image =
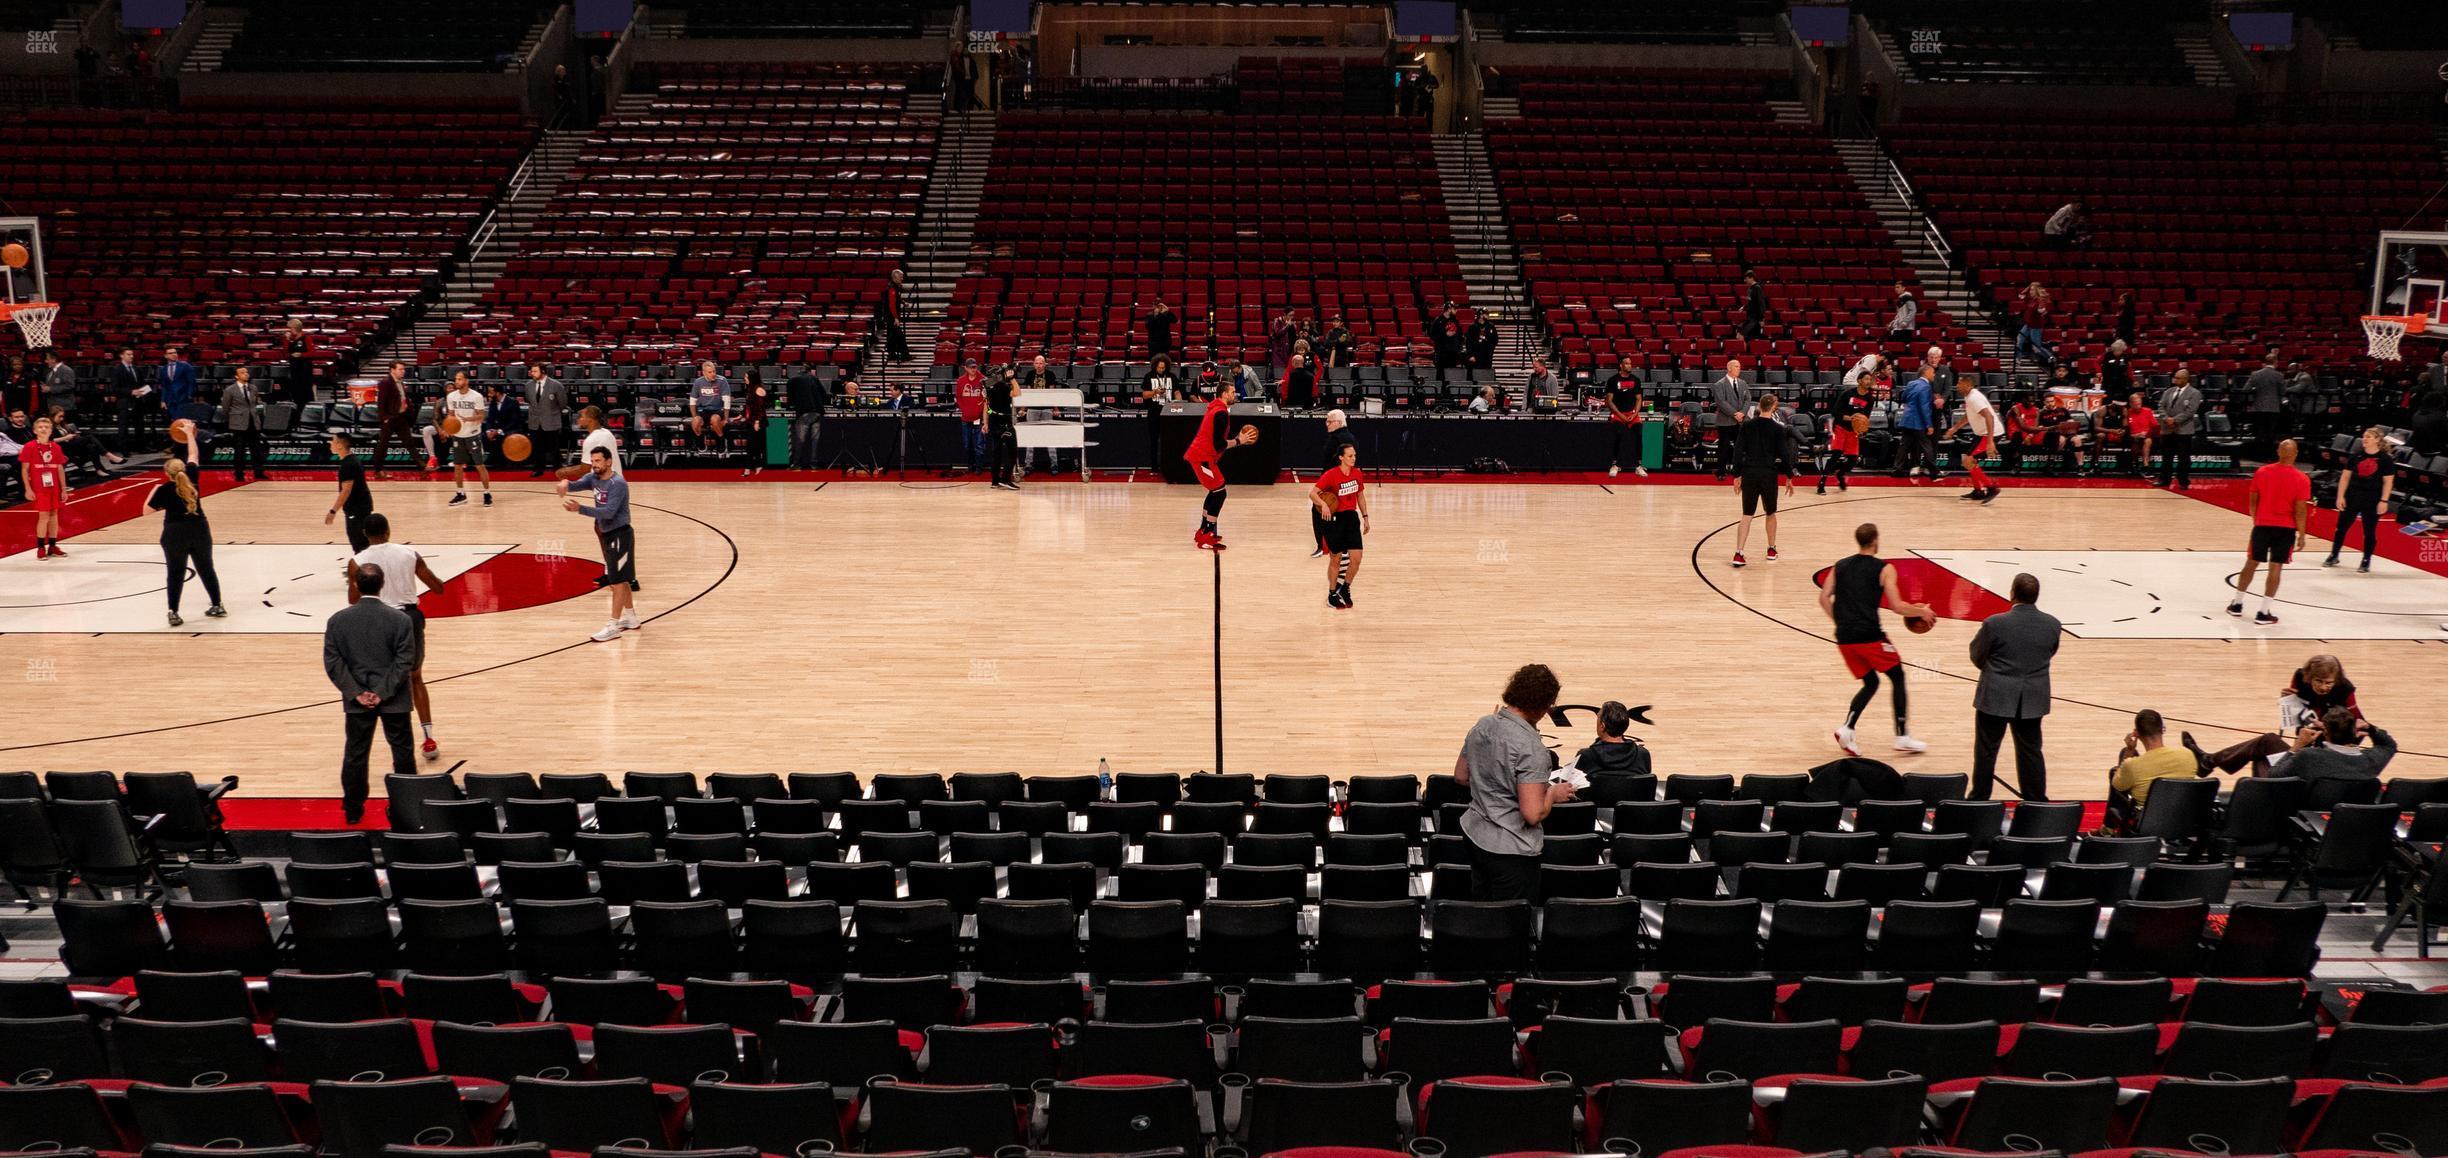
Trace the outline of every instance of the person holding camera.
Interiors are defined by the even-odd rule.
[[[1507,682],[1498,708],[1477,721],[1466,735],[1454,772],[1468,793],[1468,806],[1460,825],[1469,844],[1471,895],[1473,901],[1536,900],[1539,884],[1539,858],[1544,842],[1543,823],[1554,805],[1574,798],[1576,790],[1571,784],[1550,779],[1558,764],[1538,733],[1537,722],[1553,708],[1561,691],[1558,679],[1546,665],[1532,664],[1519,668]]]

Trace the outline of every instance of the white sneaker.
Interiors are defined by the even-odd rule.
[[[625,631],[636,631],[642,629],[642,624],[634,614],[627,614],[614,621]]]
[[[1609,477],[1617,477],[1620,473],[1620,467],[1612,464],[1607,472]]]
[[[619,638],[625,630],[620,621],[614,620],[608,622],[590,637],[594,642],[606,642]]]
[[[1908,735],[1899,735],[1895,740],[1893,745],[1894,749],[1901,752],[1916,753],[1926,752],[1927,748],[1926,743]]]
[[[1649,473],[1645,467],[1636,466],[1635,471],[1636,476],[1642,478],[1648,477]]]
[[[1836,744],[1846,755],[1858,757],[1860,753],[1857,746],[1855,729],[1848,726],[1840,726],[1833,734]]]

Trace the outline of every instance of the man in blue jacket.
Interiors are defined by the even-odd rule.
[[[1898,478],[1906,477],[1908,470],[1917,473],[1925,462],[1934,462],[1934,445],[1931,440],[1933,417],[1931,384],[1924,376],[1916,375],[1903,388],[1895,421],[1899,439],[1895,454],[1893,473]],[[1931,474],[1936,474],[1933,464]]]
[[[159,372],[158,386],[165,408],[174,420],[183,408],[196,400],[197,379],[194,367],[185,359],[182,347],[172,344],[166,348],[164,364]]]

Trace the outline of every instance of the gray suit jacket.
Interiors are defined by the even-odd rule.
[[[2049,714],[2051,697],[2050,664],[2059,647],[2062,629],[2061,621],[2031,605],[2019,604],[1984,621],[1970,644],[1970,659],[1982,671],[1975,693],[1975,710],[1985,714],[2010,718],[2037,718]]]
[[[2248,407],[2249,413],[2276,413],[2281,410],[2286,381],[2284,375],[2274,367],[2265,365],[2252,373],[2245,384],[2251,395]]]
[[[556,432],[563,428],[568,405],[567,385],[549,375],[540,381],[528,381],[523,388],[523,400],[526,406],[528,428],[535,431]]]
[[[262,397],[259,390],[251,384],[233,383],[224,389],[220,401],[223,408],[226,428],[231,431],[245,431],[259,429],[262,423],[262,416],[259,408],[262,404]]]
[[[2167,432],[2179,435],[2191,435],[2198,432],[2199,414],[2203,399],[2198,388],[2190,386],[2179,387],[2170,386],[2159,399],[2157,414]]]
[[[414,629],[408,616],[371,595],[329,617],[324,638],[323,661],[327,676],[342,696],[347,713],[400,714],[410,710],[409,675],[415,663]],[[378,706],[370,709],[356,701],[356,695],[369,690],[383,698]]]
[[[1721,422],[1728,425],[1740,423],[1745,416],[1751,400],[1750,391],[1747,385],[1739,380],[1721,377],[1710,384],[1709,388],[1714,408]]]

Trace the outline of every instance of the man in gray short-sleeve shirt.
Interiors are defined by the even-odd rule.
[[[1547,781],[1557,762],[1545,747],[1534,723],[1553,707],[1560,688],[1551,670],[1535,663],[1518,669],[1506,686],[1503,707],[1477,721],[1467,734],[1455,769],[1471,796],[1460,826],[1471,847],[1472,900],[1535,899],[1538,882],[1538,857],[1544,842],[1543,823],[1552,805],[1573,797],[1571,786]]]

